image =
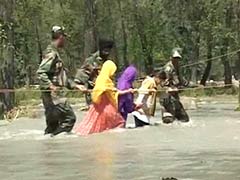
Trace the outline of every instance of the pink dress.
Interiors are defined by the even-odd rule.
[[[125,120],[124,122],[124,120],[118,111],[118,109],[113,105],[105,94],[104,93],[101,97],[101,102],[98,104],[93,104],[91,105],[89,110],[84,118],[74,129],[75,132],[80,135],[84,136],[89,134],[98,133],[108,130],[116,128],[120,128],[124,127]]]

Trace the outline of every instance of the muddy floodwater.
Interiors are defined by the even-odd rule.
[[[120,130],[94,135],[87,137],[79,137],[75,135],[63,135],[53,138],[47,136],[43,136],[43,130],[45,126],[44,117],[35,119],[21,118],[10,124],[1,124],[0,129],[0,179],[3,180],[153,180],[162,179],[162,177],[174,177],[180,180],[236,180],[240,179],[240,112],[233,112],[237,105],[237,98],[232,97],[222,98],[206,100],[199,102],[198,109],[188,111],[191,118],[191,122],[185,125],[176,123],[172,125],[160,125],[137,129],[132,129]],[[159,110],[152,122],[158,122],[161,120]],[[75,110],[79,120],[84,116],[84,112]],[[128,126],[132,126],[132,121],[131,117]]]

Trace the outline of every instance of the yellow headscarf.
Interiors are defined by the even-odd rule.
[[[104,93],[106,93],[106,94],[115,107],[117,107],[117,104],[118,94],[115,90],[115,87],[113,82],[111,78],[113,76],[117,69],[117,67],[113,61],[109,60],[103,64],[103,65],[99,75],[96,80],[94,89],[93,90],[92,95],[92,99],[94,103],[99,103],[101,99],[101,95]]]

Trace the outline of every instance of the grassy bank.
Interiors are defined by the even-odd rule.
[[[213,87],[214,88],[209,88],[203,89],[205,88],[192,89],[188,89],[181,91],[181,96],[194,97],[208,97],[208,96],[212,97],[220,95],[230,95],[237,96],[239,92],[239,89],[235,87],[228,88],[222,87],[215,88]],[[20,89],[18,92],[17,90],[15,96],[16,104],[19,106],[23,106],[27,105],[27,106],[31,105],[33,106],[37,105],[41,103],[41,93],[38,91],[34,91],[34,89]],[[72,100],[70,101],[73,103],[78,103],[80,99],[82,102],[84,97],[84,96],[82,92],[74,91],[73,92],[69,91],[67,94],[67,97]]]
[[[203,89],[205,88],[194,89],[190,89],[184,90],[181,92],[181,96],[182,95],[190,97],[205,97],[209,96],[212,97],[220,95],[230,95],[237,96],[239,92],[239,89],[235,87],[229,87],[231,88],[227,87],[211,87],[213,88],[209,88]]]
[[[15,101],[18,107],[19,106],[27,106],[31,105],[32,106],[39,105],[41,102],[41,92],[37,91],[35,90],[37,89],[19,89],[15,94]],[[70,99],[83,99],[84,96],[82,92],[74,91],[72,91],[67,92],[67,97]],[[73,103],[77,103],[77,102],[73,100]]]
[[[15,98],[17,106],[16,108],[6,114],[7,119],[14,119],[14,118],[23,116],[26,117],[35,117],[36,115],[34,112],[36,109],[41,103],[41,92],[37,91],[33,88],[29,89],[19,89],[15,94]],[[226,95],[237,96],[239,92],[239,89],[235,87],[228,88],[220,87],[222,88],[217,87],[219,88],[208,88],[188,89],[181,91],[181,96],[193,97],[197,98],[206,97],[213,97],[221,95]],[[67,92],[67,96],[70,100],[71,104],[78,104],[84,102],[84,97],[83,93],[76,91],[72,92]],[[240,110],[240,108],[239,108],[235,110]]]
[[[15,93],[15,99],[16,107],[10,111],[6,113],[5,112],[4,118],[10,121],[20,117],[25,117],[36,118],[37,114],[37,112],[39,109],[42,102],[41,97],[41,92],[37,89],[33,87],[34,88],[24,88],[18,89]],[[68,93],[67,91],[67,96],[72,104],[78,104],[82,102],[84,102],[84,97],[83,93],[76,91],[73,92],[69,91]]]

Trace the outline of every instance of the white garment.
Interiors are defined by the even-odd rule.
[[[156,88],[156,84],[153,77],[148,77],[143,81],[142,85],[139,89],[139,94],[137,99],[136,100],[136,104],[143,104],[142,108],[138,110],[133,112],[132,114],[138,118],[140,120],[147,123],[150,123],[150,118],[152,115],[150,112],[154,107],[155,106],[156,94],[152,93],[151,95],[149,92],[152,88]]]

